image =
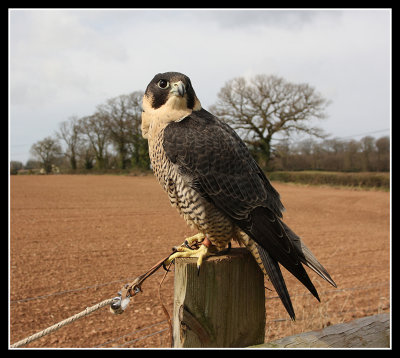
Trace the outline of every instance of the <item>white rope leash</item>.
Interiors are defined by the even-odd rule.
[[[160,267],[164,266],[164,262],[168,259],[170,255],[161,260],[144,274],[139,276],[130,284],[125,284],[116,297],[105,300],[91,307],[86,308],[85,310],[54,325],[43,330],[35,334],[17,342],[11,345],[10,348],[17,348],[25,345],[33,341],[51,333],[66,325],[86,316],[99,309],[110,304],[110,311],[114,314],[122,314],[129,303],[130,298],[141,292],[141,286],[146,279],[157,271]],[[167,267],[166,270],[168,272]]]
[[[107,299],[91,307],[88,307],[83,311],[62,321],[35,334],[17,342],[11,345],[10,348],[17,348],[25,345],[33,341],[51,333],[66,325],[86,316],[103,307],[111,304],[115,302],[114,298],[110,299]]]

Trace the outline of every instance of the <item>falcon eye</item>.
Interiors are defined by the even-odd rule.
[[[163,80],[160,80],[157,84],[159,88],[164,89],[168,87],[169,86],[169,82],[165,80],[161,79]]]

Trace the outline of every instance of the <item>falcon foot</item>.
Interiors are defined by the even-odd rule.
[[[201,265],[203,261],[206,257],[220,253],[216,247],[212,245],[211,241],[207,238],[201,233],[198,234],[186,239],[184,243],[180,246],[175,248],[176,252],[169,257],[164,263],[165,266],[167,266],[174,260],[179,257],[197,257],[197,268],[199,273]]]
[[[195,235],[186,239],[183,244],[183,245],[189,249],[193,249],[191,250],[198,248],[205,238],[205,236],[203,233],[199,233]],[[191,246],[194,245],[194,247]]]

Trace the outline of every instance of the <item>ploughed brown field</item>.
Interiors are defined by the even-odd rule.
[[[184,238],[195,234],[170,205],[167,197],[154,177],[71,175],[47,176],[10,176],[10,260],[9,264],[10,294],[10,344],[14,343],[106,299],[114,297],[124,284],[130,282],[170,252],[172,247],[183,242]],[[338,285],[337,290],[307,269],[321,297],[321,304],[295,279],[283,269],[297,318],[295,322],[291,321],[270,283],[266,282],[266,302],[267,320],[265,341],[269,341],[301,332],[320,329],[328,325],[350,321],[356,318],[390,311],[390,192],[310,187],[273,182],[286,208],[283,219],[303,240],[329,272]],[[168,347],[170,343],[167,320],[159,300],[159,284],[165,272],[161,269],[143,284],[143,292],[134,297],[122,315],[112,315],[106,307],[24,347]],[[161,297],[172,316],[173,273],[169,273],[162,286]]]

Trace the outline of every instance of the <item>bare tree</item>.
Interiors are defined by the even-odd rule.
[[[322,148],[325,153],[324,160],[324,168],[327,170],[337,170],[342,171],[344,166],[344,157],[345,143],[339,138],[333,138],[331,139],[327,139],[322,142],[321,145]]]
[[[80,119],[79,123],[81,130],[86,136],[89,142],[96,159],[96,165],[98,169],[105,169],[107,166],[107,147],[109,144],[109,127],[105,123],[104,117],[101,113],[97,112],[90,116],[84,117]]]
[[[84,169],[88,170],[92,169],[94,165],[93,164],[96,157],[95,153],[91,144],[87,142],[82,141],[78,149],[81,164]]]
[[[362,155],[362,170],[365,171],[369,171],[372,169],[371,162],[371,157],[374,151],[375,147],[375,140],[372,136],[368,136],[361,138],[360,143],[360,144]]]
[[[129,105],[132,110],[131,121],[131,129],[129,135],[129,139],[128,146],[131,157],[131,163],[133,167],[140,167],[148,169],[150,164],[150,160],[148,150],[148,145],[147,140],[143,138],[141,131],[141,123],[142,105],[143,91],[136,91],[129,96]]]
[[[378,170],[387,171],[391,170],[390,169],[390,140],[389,136],[385,136],[376,140],[375,145],[377,149],[377,164]]]
[[[77,169],[78,155],[78,149],[80,144],[81,134],[81,128],[79,124],[79,120],[77,116],[73,116],[67,121],[61,122],[59,126],[59,132],[56,133],[57,137],[65,142],[67,147],[65,152],[65,156],[68,157],[71,167],[73,170]]]
[[[385,137],[380,137],[380,138],[376,140],[375,144],[377,148],[379,154],[389,154],[390,152],[390,140],[389,136],[383,136]]]
[[[274,157],[278,160],[279,164],[278,165],[278,169],[289,168],[289,159],[292,154],[292,150],[290,146],[289,140],[287,137],[286,139],[282,141],[275,146],[275,155]]]
[[[359,166],[359,162],[358,155],[361,146],[359,142],[353,139],[350,140],[345,142],[345,146],[344,165],[344,170],[347,171],[357,171],[357,167]]]
[[[249,80],[241,77],[228,81],[218,94],[218,100],[211,110],[215,114],[232,126],[242,136],[246,143],[258,153],[258,159],[261,165],[267,166],[271,156],[272,145],[271,140],[278,132],[288,136],[295,132],[300,132],[319,137],[324,137],[323,131],[319,128],[311,126],[310,121],[314,119],[325,119],[325,110],[329,102],[316,92],[314,88],[307,84],[294,84],[276,76],[258,75]]]
[[[127,95],[123,95],[107,100],[106,104],[98,106],[98,111],[109,131],[110,138],[118,154],[118,164],[121,169],[125,169],[129,160],[128,157],[129,152],[136,148],[138,135],[138,128],[140,128],[141,116],[141,100],[143,96],[143,92],[138,91]]]
[[[47,174],[51,172],[53,163],[54,165],[62,152],[61,147],[58,140],[50,137],[46,137],[41,141],[36,142],[38,143],[33,144],[30,151],[33,156],[37,158],[41,161],[42,166]]]
[[[18,171],[22,169],[23,169],[23,163],[19,161],[10,161],[10,174],[13,175],[18,174]]]

